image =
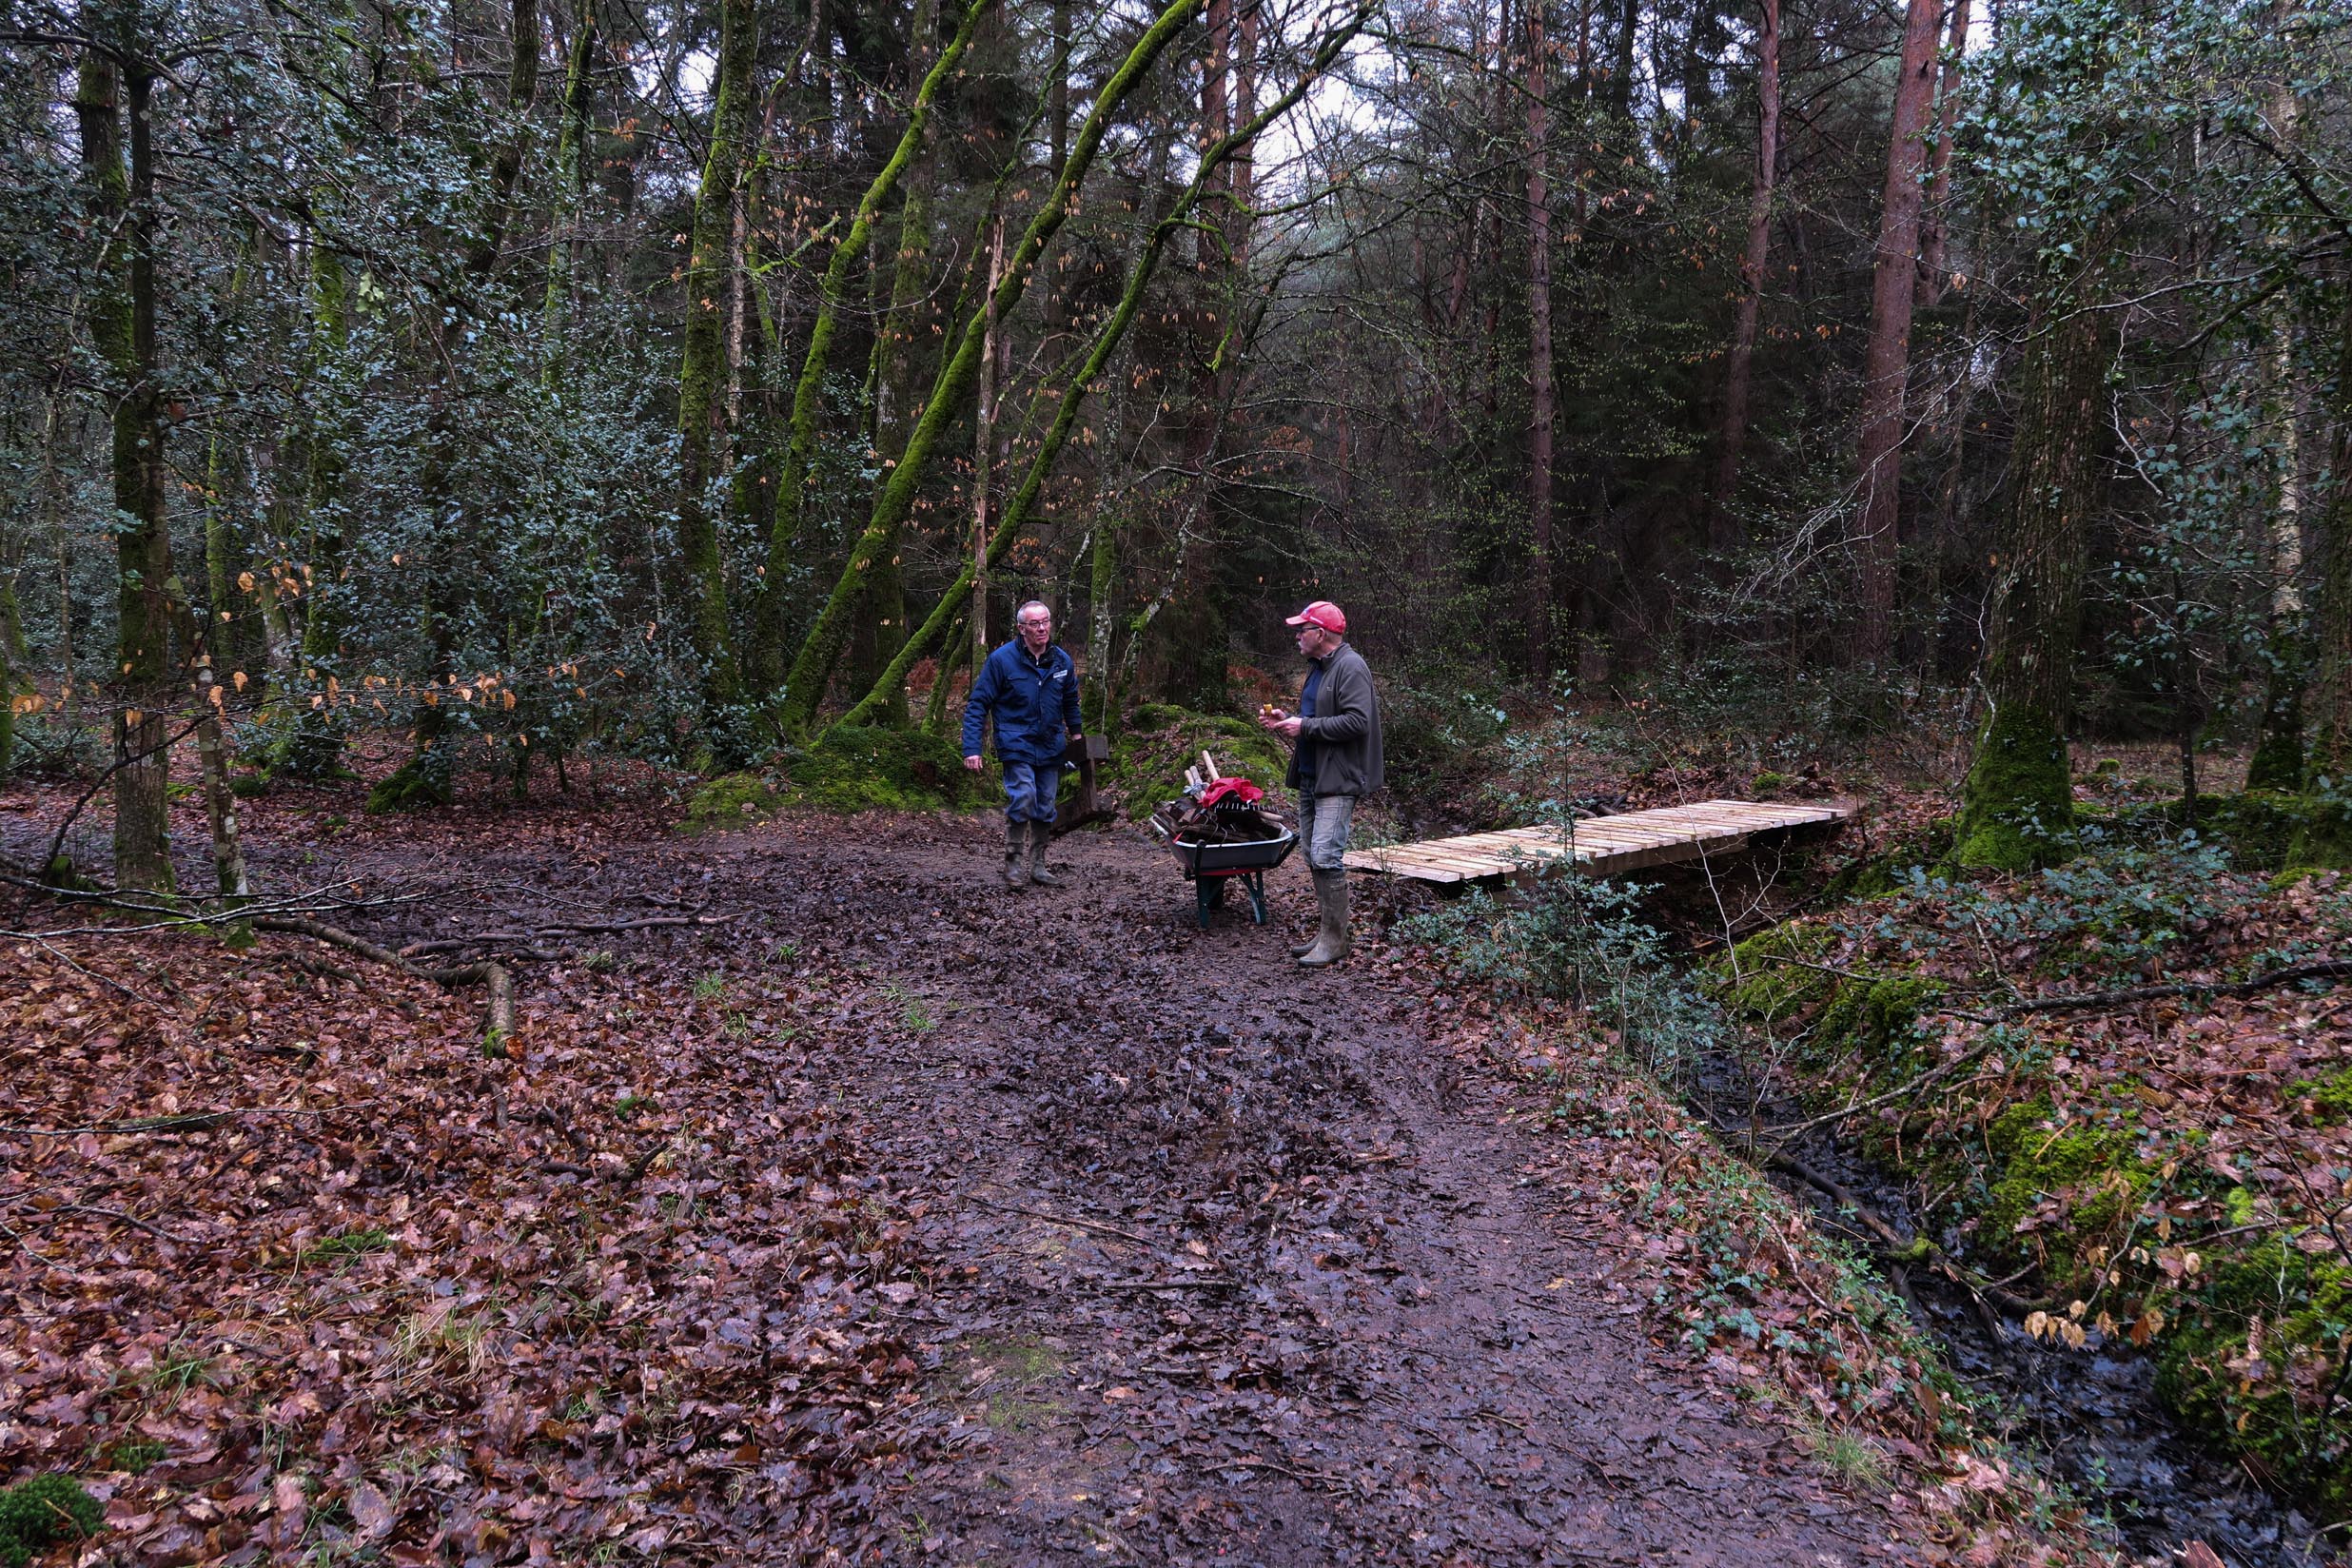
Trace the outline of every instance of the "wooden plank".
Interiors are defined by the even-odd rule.
[[[1571,857],[1578,867],[1600,874],[1743,852],[1754,833],[1800,826],[1838,822],[1853,813],[1847,806],[1713,800],[1578,820],[1575,823],[1494,831],[1349,853],[1345,863],[1352,868],[1441,882],[1459,882],[1522,872]]]

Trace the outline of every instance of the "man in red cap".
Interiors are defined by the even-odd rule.
[[[1377,697],[1366,661],[1345,642],[1346,617],[1336,604],[1319,599],[1286,620],[1309,667],[1297,715],[1271,708],[1261,718],[1261,727],[1296,743],[1285,782],[1299,792],[1301,831],[1322,917],[1315,940],[1293,952],[1302,966],[1318,969],[1340,961],[1349,951],[1349,910],[1343,860],[1355,804],[1382,783],[1382,737]]]

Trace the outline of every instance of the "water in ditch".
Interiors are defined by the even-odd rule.
[[[1921,1269],[1904,1281],[1921,1325],[1942,1345],[1954,1371],[1989,1401],[1995,1430],[2040,1460],[2113,1526],[2118,1544],[2132,1563],[2177,1565],[2185,1543],[2200,1539],[2232,1568],[2317,1568],[2347,1561],[2342,1532],[2328,1533],[2259,1485],[2235,1460],[2195,1441],[2174,1422],[2154,1398],[2154,1360],[2126,1343],[2103,1344],[2094,1328],[2089,1346],[2078,1351],[2038,1343],[1942,1276]],[[1917,1234],[1904,1188],[1843,1148],[1825,1129],[1813,1129],[1786,1149],[1803,1165],[1845,1188],[1900,1232]],[[1745,1125],[1753,1107],[1736,1064],[1715,1063],[1696,1087],[1702,1111]],[[1774,1179],[1868,1254],[1873,1240],[1842,1214],[1837,1201],[1803,1182],[1775,1173]],[[1802,1119],[1796,1107],[1765,1106],[1762,1124]],[[1939,1235],[1937,1242],[1952,1247],[1959,1238]]]

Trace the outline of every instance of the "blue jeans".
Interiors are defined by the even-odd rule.
[[[1059,762],[1039,763],[1007,761],[1000,763],[1007,794],[1007,815],[1009,822],[1034,821],[1049,824],[1054,820],[1061,772]]]
[[[1301,794],[1299,814],[1303,845],[1310,870],[1327,872],[1343,870],[1356,797],[1347,795],[1320,795]]]

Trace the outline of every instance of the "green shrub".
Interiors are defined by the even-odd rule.
[[[49,1474],[30,1479],[0,1494],[0,1568],[22,1568],[36,1555],[55,1545],[94,1534],[104,1519],[104,1507],[70,1478],[61,1474]]]

